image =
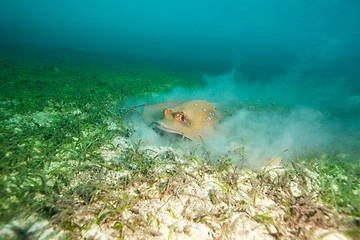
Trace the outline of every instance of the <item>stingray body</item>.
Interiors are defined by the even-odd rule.
[[[219,122],[218,115],[214,105],[208,102],[200,100],[194,100],[190,101],[183,101],[167,102],[159,104],[146,106],[143,111],[143,117],[146,123],[150,125],[153,129],[181,135],[193,140],[194,139],[202,139],[214,133]]]

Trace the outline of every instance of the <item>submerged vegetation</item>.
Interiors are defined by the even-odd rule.
[[[196,230],[209,237],[230,239],[263,233],[254,231],[259,229],[268,234],[262,236],[278,239],[309,238],[328,234],[317,229],[337,229],[349,236],[360,237],[360,173],[359,156],[354,154],[336,153],[330,156],[322,153],[310,154],[293,159],[281,165],[270,164],[260,170],[251,170],[234,162],[234,153],[236,159],[244,159],[244,153],[241,149],[224,155],[219,159],[212,159],[208,150],[200,144],[189,150],[184,150],[176,144],[171,148],[150,149],[140,141],[132,142],[129,138],[132,130],[125,117],[128,112],[124,102],[131,97],[151,98],[154,93],[168,91],[177,86],[195,87],[201,83],[199,75],[194,72],[190,75],[173,69],[124,64],[112,65],[108,63],[96,64],[90,62],[79,64],[46,62],[43,58],[32,63],[4,57],[0,62],[1,91],[0,96],[0,157],[0,228],[10,224],[12,233],[0,232],[4,236],[15,239],[21,235],[36,238],[27,226],[13,224],[14,220],[34,218],[45,219],[56,226],[51,233],[39,232],[43,236],[73,239],[83,238],[94,228],[105,229],[112,238],[166,238],[197,235]]]

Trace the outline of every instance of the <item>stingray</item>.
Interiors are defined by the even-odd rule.
[[[180,135],[192,140],[197,139],[203,139],[215,132],[219,122],[218,113],[217,113],[214,105],[208,102],[200,100],[194,100],[190,101],[176,101],[146,106],[143,111],[142,115],[146,123],[148,124],[156,131],[171,133]]]

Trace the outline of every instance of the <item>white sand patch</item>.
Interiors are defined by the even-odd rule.
[[[89,239],[106,240],[119,239],[110,235],[112,234],[109,234],[109,231],[103,229],[98,225],[95,224],[91,226],[89,230],[83,231],[82,237],[85,239]]]
[[[52,114],[48,112],[37,112],[33,114],[33,118],[34,122],[35,122],[41,126],[50,127],[51,125],[55,120],[53,114]]]

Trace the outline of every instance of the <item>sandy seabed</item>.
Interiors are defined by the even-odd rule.
[[[308,195],[304,190],[296,176],[289,177],[290,172],[281,163],[280,159],[259,170],[238,169],[231,164],[221,171],[215,170],[211,164],[188,157],[184,157],[180,151],[172,148],[146,145],[136,151],[150,151],[149,157],[162,159],[163,163],[159,164],[148,172],[149,177],[141,177],[131,176],[132,171],[110,171],[103,175],[102,184],[95,192],[91,201],[87,204],[80,200],[73,206],[49,220],[42,220],[35,217],[21,217],[2,227],[0,235],[3,239],[12,239],[22,229],[30,239],[104,239],[350,239],[344,233],[345,227],[340,224],[342,218],[316,196],[316,185],[308,184]],[[120,160],[120,156],[131,148],[131,144],[127,138],[118,137],[113,141],[116,151],[103,149],[101,153],[108,165]],[[71,185],[73,189],[100,176],[94,172],[80,173],[73,178]],[[66,217],[74,230],[70,231],[58,226]],[[119,186],[118,181],[125,178],[133,179],[125,186]]]

